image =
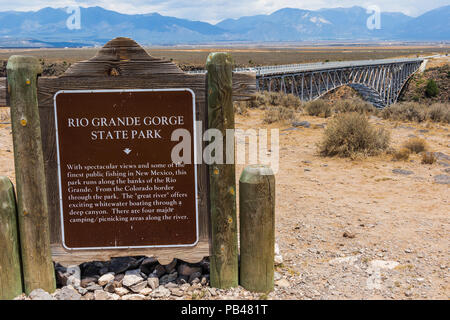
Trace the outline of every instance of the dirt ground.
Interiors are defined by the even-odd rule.
[[[413,156],[411,161],[394,162],[388,155],[356,160],[333,158],[324,158],[317,155],[315,145],[320,139],[324,129],[317,127],[292,129],[290,124],[272,124],[269,128],[280,128],[280,169],[276,176],[276,239],[284,259],[283,265],[277,267],[275,291],[263,298],[276,299],[450,299],[449,279],[450,255],[449,186],[434,183],[433,177],[444,173],[450,161],[442,161],[433,165],[422,165],[418,156]],[[372,117],[371,122],[391,130],[394,148],[413,135],[426,139],[431,151],[450,155],[450,126],[437,124],[396,123]],[[3,109],[0,127],[0,174],[14,179],[11,127]],[[243,129],[268,127],[262,121],[263,111],[251,110],[248,116],[236,116],[237,127]],[[299,120],[305,120],[313,124],[324,124],[328,120],[307,116],[299,116]],[[409,176],[394,174],[392,169],[403,169],[413,171]],[[236,170],[238,179],[243,168],[241,164]]]

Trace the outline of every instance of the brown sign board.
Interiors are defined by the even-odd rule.
[[[38,77],[38,100],[45,174],[45,184],[47,192],[52,260],[67,266],[90,261],[104,261],[113,257],[130,256],[154,256],[163,264],[168,264],[175,258],[194,263],[211,253],[211,224],[209,202],[209,169],[207,163],[196,164],[197,177],[197,199],[198,214],[196,222],[198,230],[197,244],[193,247],[195,231],[193,224],[181,223],[183,234],[176,235],[177,241],[167,236],[152,241],[150,231],[143,240],[127,241],[127,237],[132,235],[131,226],[127,231],[127,235],[119,234],[120,243],[112,243],[113,236],[105,234],[101,241],[96,239],[97,244],[92,241],[96,231],[83,235],[86,239],[76,244],[77,231],[69,228],[61,217],[61,212],[67,212],[60,196],[59,166],[64,158],[64,150],[58,150],[58,145],[65,141],[57,141],[63,134],[64,128],[58,123],[57,133],[55,120],[64,114],[55,114],[55,97],[59,108],[59,99],[67,97],[70,91],[97,91],[96,96],[100,97],[100,91],[116,90],[118,95],[122,92],[122,97],[131,92],[135,98],[137,93],[147,94],[168,91],[183,91],[187,96],[186,87],[195,93],[195,120],[204,124],[196,126],[200,137],[208,128],[207,91],[207,74],[186,74],[170,61],[152,57],[132,39],[124,38],[117,38],[110,41],[91,59],[73,64],[64,74],[58,77]],[[81,148],[82,143],[81,136],[85,139],[95,131],[112,131],[106,128],[86,130],[87,136],[80,134],[85,128],[81,127],[73,131],[80,135],[80,139],[68,137],[74,141],[67,156],[74,156],[85,162],[91,158],[93,163],[102,159],[94,160],[93,155],[103,156],[109,159],[119,155],[125,159],[138,156],[134,152],[145,145],[146,141],[137,141],[137,149],[126,144],[118,148],[120,142],[108,139],[108,143],[88,143],[88,151]],[[256,75],[252,73],[233,73],[233,100],[245,100],[252,96],[256,90]],[[64,111],[79,117],[90,107],[88,118],[109,116],[96,109],[103,104],[103,98],[95,104],[87,101],[80,104],[72,102],[68,109],[61,106]],[[148,157],[154,157],[171,147],[160,144],[155,151],[150,145]],[[152,113],[152,102],[148,100],[145,105],[145,110]],[[127,148],[131,150],[129,155],[112,151]],[[183,111],[193,113],[192,103]],[[167,107],[162,106],[161,115],[166,115]],[[107,150],[103,153],[96,153],[102,146]],[[185,118],[185,129],[191,131]],[[81,98],[80,93],[74,93],[77,100]],[[130,115],[135,111],[130,103]],[[170,225],[161,223],[160,227],[165,228]],[[194,194],[192,180],[190,194]],[[126,130],[140,130],[137,128],[127,128]],[[166,232],[178,232],[175,228]],[[77,212],[81,208],[70,208]],[[158,230],[161,236],[165,230]],[[189,206],[185,200],[183,206]],[[171,144],[170,137],[166,143]],[[189,199],[191,207],[193,198]],[[178,216],[188,215],[184,212]],[[127,112],[122,116],[129,116]],[[145,113],[140,116],[149,116]]]
[[[54,98],[60,203],[62,243],[66,250],[80,250],[196,246],[198,239],[197,169],[195,163],[195,93],[189,89],[138,90],[84,90],[58,91]],[[172,133],[178,129],[188,130],[191,138],[191,163],[173,163],[171,156],[173,147],[179,143],[178,138],[172,141]]]

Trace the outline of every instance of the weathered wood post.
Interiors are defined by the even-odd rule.
[[[240,236],[240,284],[249,291],[260,292],[269,292],[273,290],[274,286],[274,256],[275,234],[275,178],[273,172],[269,167],[261,165],[253,165],[245,168],[239,180]]]
[[[17,208],[18,212],[24,285],[25,293],[29,294],[33,290],[39,288],[52,293],[55,289],[55,280],[53,264],[51,258],[47,198],[41,137],[40,121],[37,98],[37,77],[41,72],[41,66],[36,58],[23,56],[11,56],[8,61],[7,68],[8,86],[10,95],[11,117],[13,136],[14,155],[16,178],[17,200]]]
[[[226,153],[221,150],[223,157],[222,163],[214,163],[209,165],[212,247],[210,274],[212,287],[220,288],[238,287],[238,258],[236,204],[236,183],[234,162],[226,165]],[[232,100],[232,60],[230,55],[225,53],[213,53],[208,56],[206,67],[208,72],[208,129],[217,129],[222,133],[223,141],[222,147],[227,146],[226,135],[227,129],[234,129],[234,112]],[[232,150],[234,150],[234,135],[233,140],[227,142],[232,144]]]
[[[0,176],[0,300],[9,300],[21,295],[23,291],[22,280],[22,276],[20,256],[20,246],[18,232],[16,201],[13,185],[7,177]]]

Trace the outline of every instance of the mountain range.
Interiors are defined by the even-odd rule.
[[[367,21],[371,15],[364,7],[323,9],[314,11],[290,8],[285,8],[268,15],[259,15],[242,17],[238,19],[227,19],[216,24],[164,16],[157,13],[141,14],[123,14],[98,7],[80,8],[80,29],[69,30],[66,23],[71,15],[63,8],[44,8],[36,12],[0,11],[0,47],[67,47],[102,45],[107,41],[118,36],[130,37],[144,45],[197,44],[225,42],[293,42],[327,40],[344,41],[380,41],[384,40],[413,41],[450,41],[450,6],[441,7],[414,18],[401,13],[391,12],[380,13],[381,28],[370,30],[367,25]]]

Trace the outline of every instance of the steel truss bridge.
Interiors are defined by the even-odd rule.
[[[417,72],[427,58],[404,59],[375,60],[298,64],[237,69],[233,72],[256,72],[257,90],[263,91],[291,93],[299,97],[303,101],[311,101],[319,98],[331,91],[345,85],[351,87],[361,94],[363,98],[378,108],[383,108],[396,102],[403,88],[411,76]]]

